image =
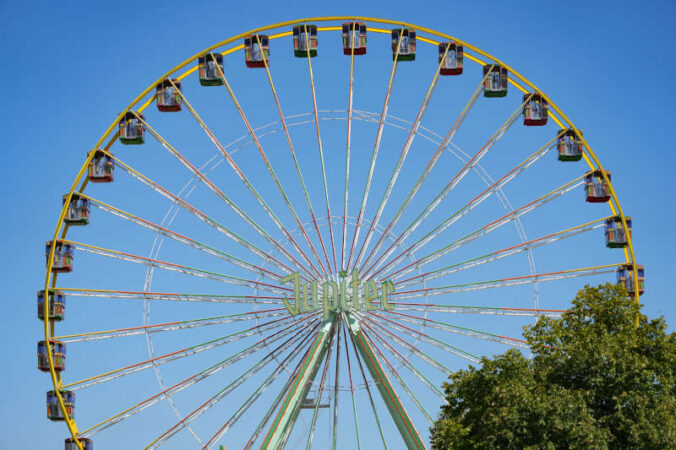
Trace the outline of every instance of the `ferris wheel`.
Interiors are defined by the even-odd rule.
[[[37,296],[38,316],[44,326],[44,339],[38,343],[38,368],[50,374],[53,386],[46,394],[48,419],[64,422],[70,434],[65,449],[92,449],[95,438],[104,447],[232,448],[425,448],[429,429],[445,399],[441,384],[456,370],[513,347],[529,351],[521,330],[542,316],[559,316],[583,284],[617,279],[637,302],[644,289],[644,268],[636,263],[631,237],[631,218],[624,215],[610,178],[582,134],[548,96],[504,62],[462,40],[406,22],[361,17],[319,17],[274,24],[233,36],[186,59],[143,90],[93,145],[63,200],[53,237],[46,243],[46,279]]]

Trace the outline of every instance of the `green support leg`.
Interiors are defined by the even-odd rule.
[[[358,349],[372,377],[376,382],[377,387],[405,443],[408,449],[424,449],[425,446],[415,427],[406,412],[389,380],[383,370],[356,319],[347,314],[350,331]]]
[[[315,338],[296,378],[292,384],[262,444],[260,449],[282,449],[299,414],[301,404],[306,397],[311,385],[314,380],[327,352],[335,326],[335,319],[332,313],[325,322]]]

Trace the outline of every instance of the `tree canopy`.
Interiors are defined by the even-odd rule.
[[[437,449],[506,448],[626,448],[656,449],[676,448],[676,333],[666,333],[666,324],[663,318],[649,320],[621,286],[608,284],[597,287],[586,287],[578,293],[570,309],[559,318],[542,317],[533,325],[525,328],[525,336],[531,348],[531,358],[514,349],[492,358],[483,357],[480,367],[471,367],[453,374],[444,386],[447,401],[431,431],[432,446]]]

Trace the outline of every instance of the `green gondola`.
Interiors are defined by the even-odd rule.
[[[144,143],[144,138],[145,128],[143,124],[143,115],[128,111],[120,121],[118,125],[119,129],[118,137],[121,144],[128,145],[139,145]]]
[[[507,95],[508,85],[508,70],[496,64],[488,64],[483,67],[484,85],[484,97],[494,98],[495,97],[504,97]]]
[[[416,50],[416,31],[405,27],[398,29],[393,29],[391,33],[392,39],[392,44],[393,60],[397,59],[399,61],[411,61],[415,60]],[[397,46],[399,46],[398,52],[397,50]]]
[[[297,25],[293,27],[293,34],[294,56],[297,57],[308,57],[308,48],[309,50],[309,56],[313,57],[317,56],[317,29],[316,25],[306,24],[301,25]]]
[[[574,130],[570,129],[566,129],[559,137],[557,140],[558,158],[559,161],[579,161],[582,159],[583,149],[583,145],[581,141],[577,136]],[[583,131],[578,130],[581,136],[582,132]]]
[[[224,80],[220,73],[224,70],[223,61],[223,55],[215,53],[208,53],[198,58],[199,83],[203,86],[215,86],[224,85]],[[217,68],[220,67],[220,72]]]

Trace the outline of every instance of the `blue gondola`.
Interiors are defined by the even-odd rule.
[[[65,308],[66,296],[61,291],[50,289],[49,290],[48,300],[49,304],[48,308],[49,320],[54,322],[63,320],[65,316]],[[37,315],[40,320],[44,320],[44,290],[42,290],[37,292]]]
[[[66,350],[66,344],[60,341],[55,340],[51,340],[52,358],[54,370],[58,372],[65,370]],[[50,371],[49,364],[48,350],[45,341],[38,341],[37,349],[38,369],[44,372]]]
[[[93,450],[94,448],[92,439],[82,437],[77,437],[81,445],[83,450]],[[71,438],[67,438],[65,441],[65,450],[79,450],[75,439]]]
[[[634,297],[636,293],[634,287],[633,270],[633,265],[629,264],[625,264],[618,267],[617,272],[617,282],[625,287],[629,297]],[[637,265],[638,291],[639,296],[643,294],[645,289],[645,273],[643,265]]]
[[[606,246],[609,248],[623,248],[628,245],[627,238],[620,215],[609,218],[605,220],[605,228]],[[625,217],[629,234],[631,237],[632,229],[632,221],[631,217]]]
[[[73,265],[73,245],[57,240],[55,246],[52,267],[52,273],[67,273],[72,271]],[[52,241],[48,241],[45,246],[46,252],[47,264],[49,261],[49,256],[51,249]]]
[[[65,421],[65,416],[59,404],[56,392],[52,390],[47,392],[46,396],[47,414],[48,419],[55,421]],[[75,403],[75,393],[68,390],[59,390],[63,400],[66,412],[71,419],[74,415]]]
[[[592,203],[602,203],[610,201],[610,190],[600,170],[596,170],[588,173],[585,177],[585,185],[586,201]],[[606,171],[605,173],[609,181],[611,178],[611,173]]]

